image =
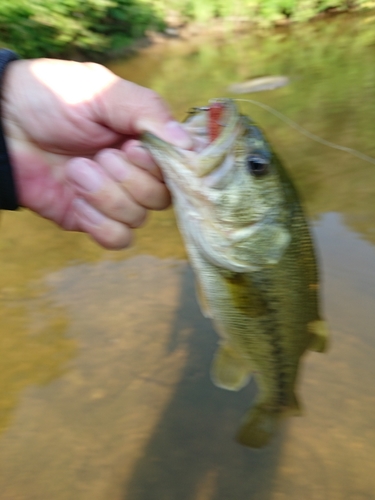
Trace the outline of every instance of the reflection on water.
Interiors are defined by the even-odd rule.
[[[209,365],[217,342],[210,322],[202,317],[194,296],[194,282],[171,211],[154,215],[146,228],[139,231],[136,245],[132,249],[117,253],[101,250],[82,235],[67,234],[27,212],[3,215],[0,245],[1,275],[0,328],[0,500],[228,500],[275,500],[292,499],[369,500],[375,497],[375,417],[373,307],[375,296],[375,166],[311,142],[257,108],[243,104],[243,109],[259,122],[293,174],[312,220],[324,275],[324,309],[332,331],[332,347],[326,355],[307,354],[298,393],[305,409],[302,418],[290,418],[272,444],[261,452],[243,448],[232,440],[239,422],[255,396],[255,383],[236,394],[218,389],[209,380]],[[119,74],[161,91],[181,118],[185,109],[224,94],[228,84],[264,74],[284,74],[292,78],[290,86],[255,96],[327,139],[375,155],[372,123],[375,115],[373,44],[375,38],[374,19],[341,17],[327,24],[317,23],[268,36],[198,39],[188,45],[175,40],[163,47],[154,47],[138,58],[112,65]]]

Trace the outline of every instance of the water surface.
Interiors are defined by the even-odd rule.
[[[302,417],[289,419],[273,443],[261,452],[243,448],[232,440],[239,421],[255,396],[254,384],[235,394],[214,387],[209,378],[209,365],[217,342],[210,322],[202,317],[194,296],[194,281],[171,211],[155,214],[146,227],[138,231],[134,248],[120,252],[103,251],[82,235],[65,233],[30,213],[3,214],[0,247],[1,270],[0,334],[0,500],[245,500],[321,500],[371,500],[375,498],[375,338],[374,334],[375,264],[375,166],[308,140],[269,114],[247,103],[240,106],[262,126],[297,183],[312,224],[323,271],[323,306],[333,337],[329,353],[306,355],[298,393],[305,409]],[[134,59],[112,63],[111,68],[122,76],[153,88],[166,98],[180,119],[189,107],[204,104],[212,97],[227,96],[227,85],[263,75],[284,74],[292,79],[288,87],[249,96],[273,106],[315,134],[375,156],[374,124],[375,116],[375,17],[344,16],[327,21],[270,33],[199,35],[188,43],[176,40],[154,47]]]

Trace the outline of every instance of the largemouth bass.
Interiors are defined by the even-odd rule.
[[[221,340],[211,368],[212,381],[218,386],[230,390],[238,390],[245,386],[252,374],[256,377],[259,390],[258,398],[238,431],[237,438],[242,444],[257,448],[264,446],[273,435],[282,416],[299,412],[295,389],[301,356],[308,349],[324,352],[327,342],[327,329],[319,314],[319,287],[317,266],[311,236],[295,187],[261,131],[248,117],[241,115],[233,101],[228,99],[215,99],[207,107],[194,109],[184,124],[194,141],[194,151],[181,150],[149,133],[144,133],[143,142],[162,169],[173,196],[175,211],[197,281],[197,296],[203,314],[212,319]],[[216,108],[222,109],[219,119],[211,123]]]

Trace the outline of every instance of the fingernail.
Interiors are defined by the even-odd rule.
[[[102,225],[106,220],[105,216],[88,204],[83,200],[79,198],[75,198],[72,203],[75,211],[78,216],[84,219],[91,224],[98,226]]]
[[[192,147],[192,140],[188,133],[184,129],[181,124],[176,121],[169,121],[164,127],[162,134],[162,138],[167,141],[175,145],[184,149],[188,149]]]
[[[70,181],[73,182],[86,191],[93,192],[99,191],[103,184],[103,179],[99,172],[94,168],[89,160],[82,158],[75,158],[68,163],[67,170],[67,176]]]

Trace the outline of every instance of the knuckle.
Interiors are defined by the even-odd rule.
[[[158,106],[162,106],[163,105],[163,101],[161,97],[157,92],[153,90],[148,88],[144,88],[144,97],[147,102],[152,103]]]
[[[123,214],[127,212],[129,208],[127,203],[125,202],[128,201],[121,196],[114,197],[116,196],[111,196],[113,197],[108,198],[106,203],[107,209],[107,213],[111,216],[115,218],[121,218]]]
[[[111,192],[101,193],[101,196],[95,200],[97,208],[101,210],[109,218],[122,224],[126,224],[133,228],[138,227],[146,220],[147,211],[143,204],[140,204],[129,196],[123,193],[119,192],[116,195],[113,191]]]
[[[144,104],[147,114],[150,114],[150,109],[153,110],[153,114],[158,114],[162,113],[164,115],[167,109],[167,107],[164,101],[160,95],[155,91],[151,89],[147,88],[142,88],[142,100]]]
[[[103,76],[108,77],[113,75],[113,73],[107,68],[101,64],[93,62],[86,62],[82,64],[99,76]]]

